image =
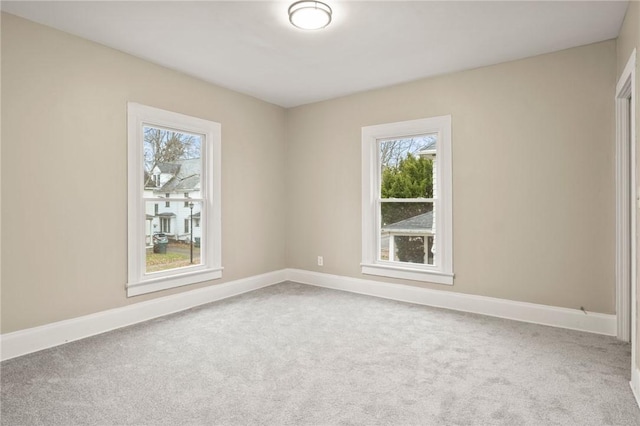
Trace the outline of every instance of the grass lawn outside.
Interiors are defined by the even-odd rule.
[[[191,265],[190,260],[190,247],[186,244],[168,244],[166,253],[154,253],[152,249],[147,249],[146,254],[146,273],[155,272],[184,267]],[[198,265],[200,262],[200,248],[194,246],[193,253],[193,264]]]

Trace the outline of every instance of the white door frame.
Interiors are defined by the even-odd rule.
[[[635,368],[636,322],[636,288],[637,272],[636,249],[636,214],[637,210],[636,177],[636,136],[635,101],[636,95],[635,88],[636,50],[634,49],[617,84],[615,100],[616,104],[616,283],[616,299],[617,335],[620,340],[632,342],[632,364]]]

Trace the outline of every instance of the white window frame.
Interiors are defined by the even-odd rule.
[[[222,277],[221,254],[221,124],[214,122],[135,103],[129,101],[128,106],[128,270],[127,297],[138,295],[220,278]],[[145,273],[146,249],[144,182],[144,143],[143,126],[154,126],[202,136],[201,156],[202,160],[201,181],[201,215],[202,225],[201,264],[157,272]],[[177,198],[174,202],[183,202],[183,198]]]
[[[453,285],[452,226],[452,182],[451,115],[362,127],[362,254],[361,273],[394,278]],[[380,197],[381,171],[379,153],[379,140],[407,138],[426,134],[438,134],[436,149],[437,168],[434,192],[438,197],[433,199],[436,222],[436,253],[434,265],[404,263],[381,260],[379,255],[380,239]]]

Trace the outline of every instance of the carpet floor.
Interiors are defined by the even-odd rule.
[[[630,390],[630,347],[615,338],[421,306],[291,283],[285,283],[1,363],[1,425],[15,425],[443,425],[640,425],[640,411]]]

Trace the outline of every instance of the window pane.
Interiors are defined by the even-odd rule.
[[[381,172],[381,198],[433,198],[433,190],[435,171],[434,165],[436,150],[437,135],[425,135],[416,137],[404,139],[383,140],[379,141],[379,153]]]
[[[169,202],[169,207],[161,205],[156,212],[156,202],[146,202],[145,215],[146,273],[155,272],[201,264],[200,253],[202,228],[190,225],[200,222],[201,202],[193,202],[193,209],[190,202],[185,208],[183,201]],[[176,195],[182,197],[182,192]]]
[[[425,264],[434,264],[435,217],[432,202],[382,202],[380,207],[381,229],[379,253],[380,260],[387,260],[397,262],[401,262]]]
[[[195,192],[200,190],[202,136],[148,126],[143,126],[144,138],[144,184],[145,196],[155,196],[146,193],[153,193],[157,196],[167,193],[177,193],[181,194]]]

